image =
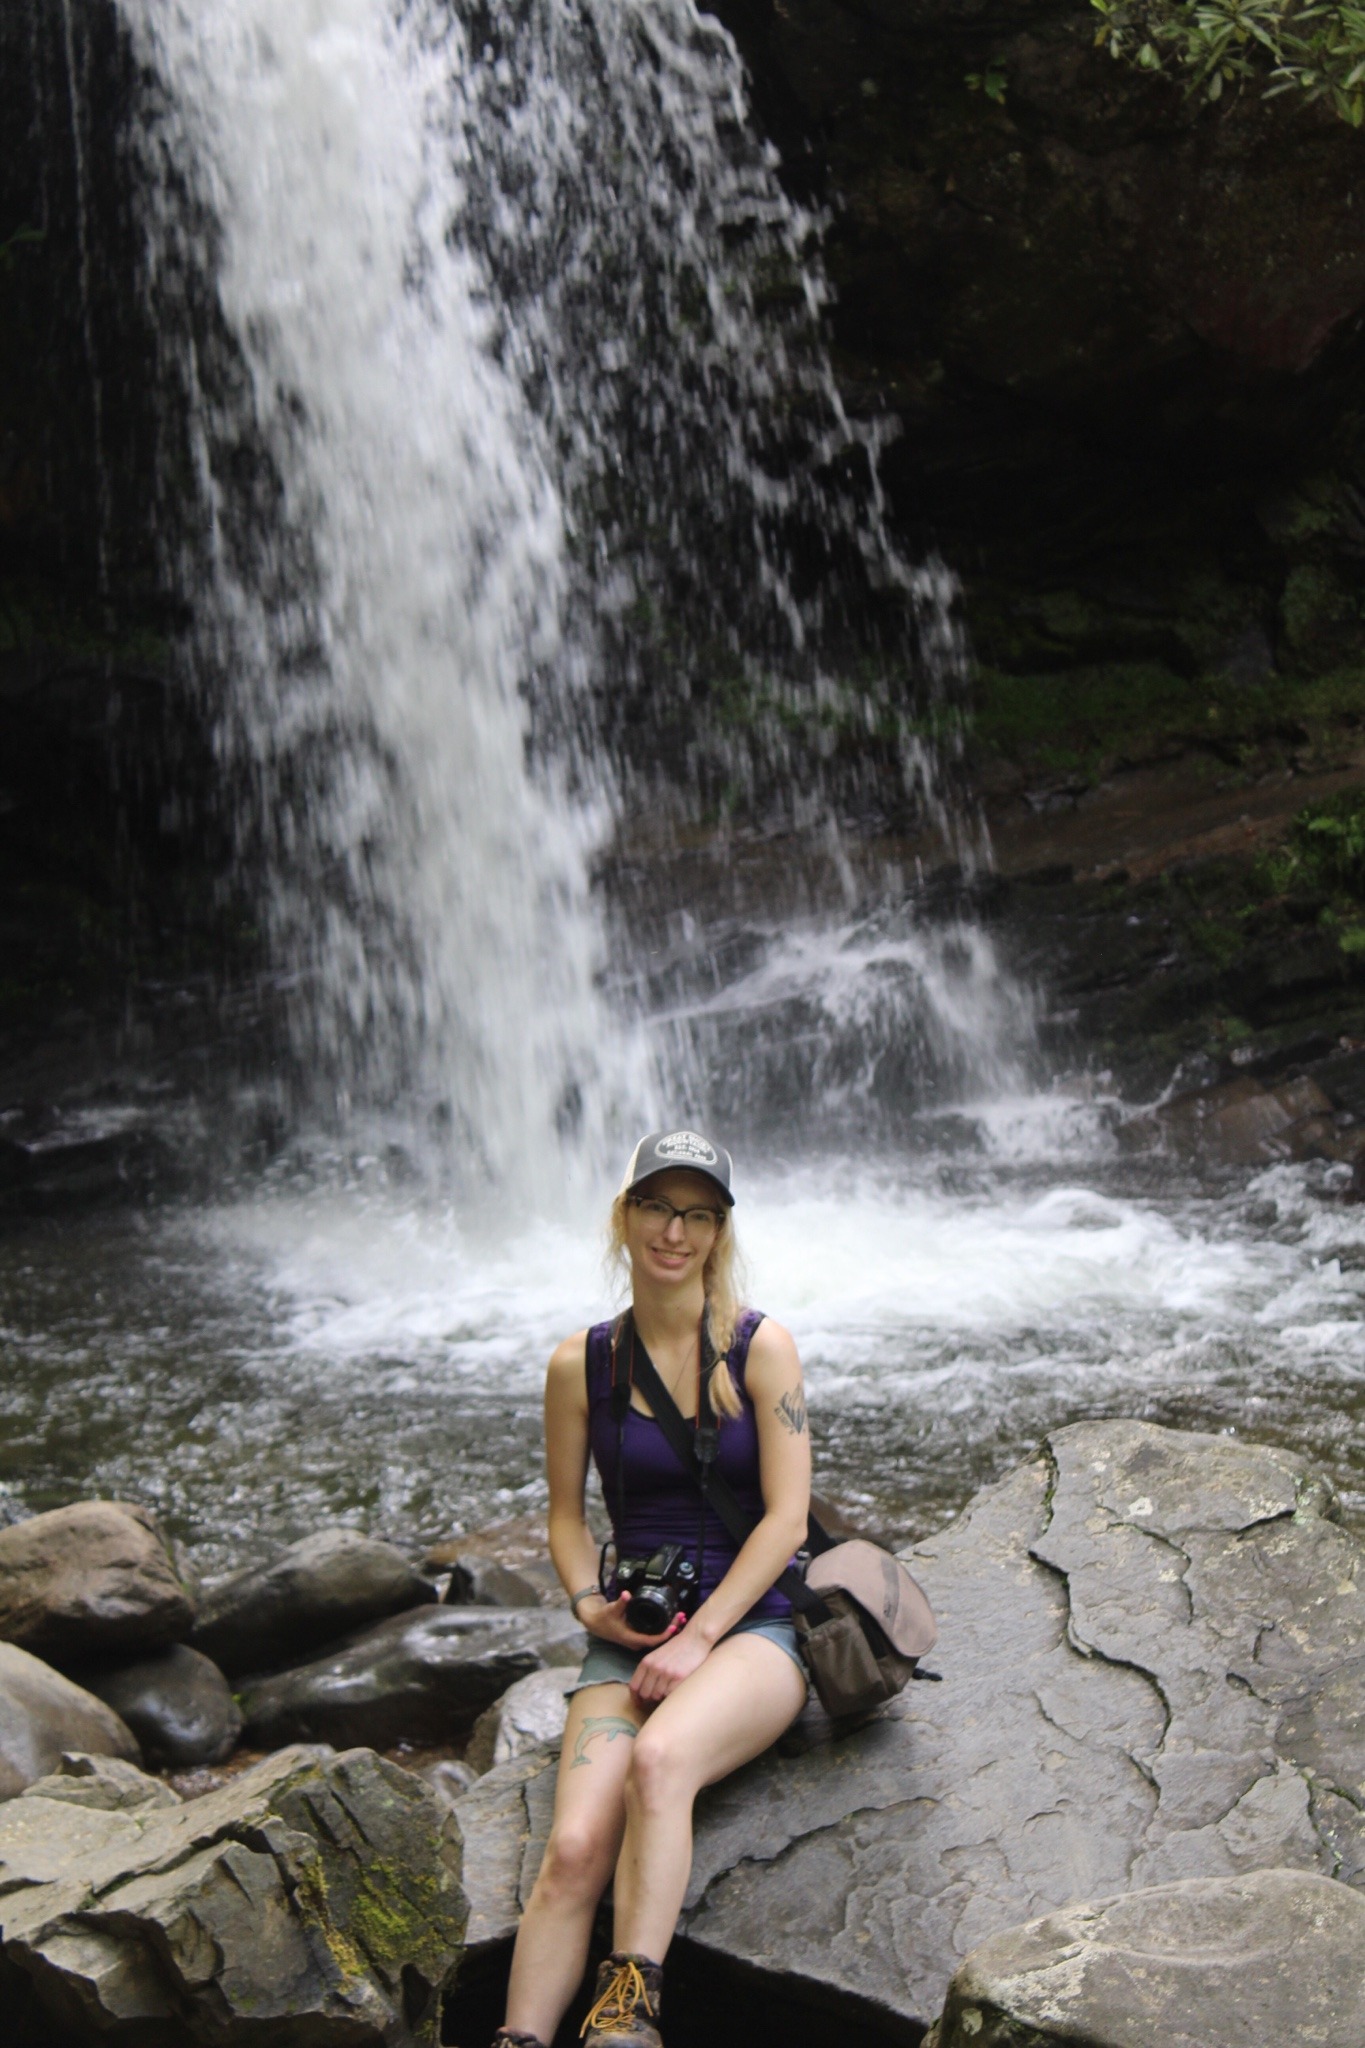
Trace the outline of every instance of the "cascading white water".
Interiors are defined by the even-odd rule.
[[[267,874],[273,954],[289,973],[299,1063],[333,1114],[423,1114],[470,1186],[543,1182],[547,1143],[595,1164],[662,1101],[705,1110],[707,1044],[672,1025],[662,1041],[599,992],[607,951],[589,874],[624,799],[678,816],[741,798],[810,819],[830,803],[817,728],[882,732],[905,787],[951,843],[953,826],[908,693],[910,667],[931,699],[954,667],[948,578],[903,564],[880,516],[873,433],[845,418],[824,350],[811,224],[781,192],[772,155],[748,129],[741,68],[729,38],[685,0],[523,0],[493,11],[473,0],[119,1],[157,91],[142,137],[151,290],[164,293],[166,349],[191,403],[206,538],[184,578],[199,582],[200,670],[222,694],[222,755]],[[1000,977],[981,970],[982,938],[940,951],[939,1040],[957,999],[989,1003]],[[190,271],[208,279],[235,375],[211,366],[201,318],[170,315],[169,281]],[[905,1038],[924,975],[900,982],[908,1013],[882,997],[863,1009],[883,1036]],[[991,1078],[969,1028],[949,1066],[969,1084]]]
[[[412,13],[400,24],[383,0],[314,0],[282,10],[263,0],[224,0],[210,8],[124,0],[144,57],[165,86],[165,111],[143,150],[160,169],[151,204],[152,278],[186,223],[176,181],[193,182],[223,316],[249,367],[245,419],[204,409],[201,478],[215,516],[209,663],[229,684],[221,732],[228,769],[246,767],[270,875],[274,947],[308,984],[295,1008],[305,1054],[338,1090],[382,1105],[406,1089],[420,1106],[453,1108],[456,1143],[480,1177],[516,1180],[567,1117],[639,1120],[645,1073],[623,1037],[615,1041],[593,990],[601,942],[587,898],[586,863],[603,818],[592,791],[569,803],[549,770],[527,778],[525,690],[536,667],[562,664],[563,514],[536,423],[491,351],[487,287],[474,258],[449,240],[461,193],[446,141],[451,78],[468,62],[458,22]],[[223,447],[255,439],[279,478],[274,528],[243,547]],[[196,334],[181,330],[169,344],[193,352]]]

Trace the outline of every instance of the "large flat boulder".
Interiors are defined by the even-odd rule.
[[[203,1599],[192,1643],[231,1676],[263,1672],[301,1660],[313,1651],[382,1618],[432,1601],[433,1586],[396,1547],[344,1527],[321,1530],[291,1545],[265,1565],[240,1572],[209,1591]]]
[[[122,1796],[107,1775],[83,1791],[64,1779],[45,1779],[0,1813],[0,2009],[26,2040],[82,2048],[87,2043],[174,2043],[176,2048],[255,2048],[266,2041],[304,2048],[400,2048],[435,2041],[438,1993],[459,1954],[464,1915],[460,1887],[444,1856],[441,1808],[421,1781],[366,1750],[322,1758],[300,1748],[270,1757],[202,1799],[165,1804],[165,1788],[144,1779]]]
[[[30,1654],[10,1644],[0,1643],[0,1800],[10,1800],[57,1768],[64,1753],[76,1751],[140,1761],[139,1745],[125,1722],[109,1706]]]
[[[702,1797],[682,1932],[691,1948],[768,1972],[767,1997],[841,2005],[845,2014],[911,2037],[939,2014],[949,1980],[970,1951],[993,1934],[1081,1900],[1188,1879],[1228,1878],[1271,1866],[1365,1882],[1365,1724],[1359,1704],[1365,1663],[1365,1552],[1330,1516],[1332,1498],[1297,1456],[1231,1439],[1166,1431],[1139,1422],[1095,1422],[1055,1431],[1032,1461],[980,1495],[952,1528],[906,1555],[939,1614],[941,1685],[914,1685],[865,1727],[794,1757],[770,1755]],[[491,1945],[510,1935],[538,1865],[550,1817],[555,1759],[541,1748],[488,1773],[457,1803],[474,1943]]]
[[[547,1665],[578,1665],[586,1646],[586,1634],[569,1613],[540,1608],[506,1609],[429,1605],[395,1617],[349,1639],[312,1663],[244,1685],[240,1695],[248,1737],[263,1747],[299,1739],[387,1747],[399,1741],[443,1743],[464,1739],[481,1713],[514,1682]]]
[[[28,1518],[0,1531],[0,1637],[57,1664],[81,1662],[104,1655],[153,1648],[187,1636],[195,1618],[194,1601],[180,1581],[150,1514],[135,1504],[95,1500],[80,1502]]]
[[[1069,1908],[996,1935],[972,1952],[952,1980],[942,2017],[924,2048],[1013,2048],[1084,2042],[1087,2048],[1260,2048],[1260,2044],[1295,2043],[1301,2048],[1365,2048],[1365,1898],[1348,1887],[1302,1871],[1266,1870],[1231,1878],[1189,1880]]]

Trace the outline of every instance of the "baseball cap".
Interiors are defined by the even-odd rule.
[[[633,1151],[619,1191],[623,1195],[628,1194],[648,1178],[665,1171],[687,1170],[704,1176],[716,1185],[726,1205],[733,1206],[735,1198],[731,1190],[733,1164],[729,1151],[693,1128],[651,1132],[640,1140]]]

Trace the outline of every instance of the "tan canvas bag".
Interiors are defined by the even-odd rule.
[[[908,1570],[892,1553],[868,1541],[856,1539],[834,1544],[812,1557],[804,1578],[804,1592],[815,1595],[829,1617],[823,1620],[793,1597],[794,1619],[803,1658],[824,1710],[835,1720],[863,1714],[899,1693],[916,1674],[918,1662],[936,1644],[937,1627],[928,1598]]]

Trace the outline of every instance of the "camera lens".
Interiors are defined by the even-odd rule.
[[[644,1635],[662,1634],[678,1611],[678,1603],[672,1588],[665,1586],[654,1586],[643,1590],[632,1597],[627,1606],[625,1616],[627,1626],[637,1633]]]

